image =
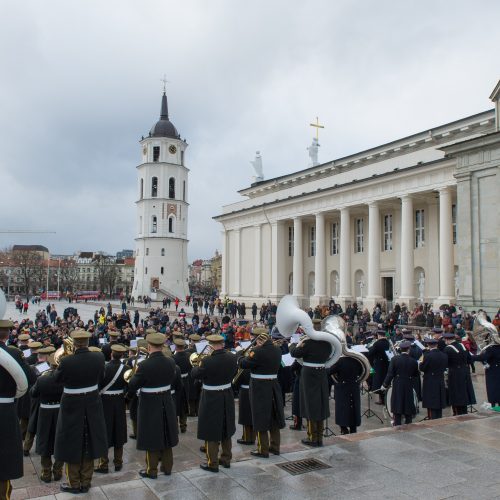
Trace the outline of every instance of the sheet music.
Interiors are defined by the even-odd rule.
[[[291,366],[295,360],[296,359],[292,357],[290,353],[288,353],[282,355],[282,362],[284,366]]]
[[[103,345],[103,344],[107,343],[105,338],[99,338],[99,344]]]
[[[358,353],[369,352],[367,347],[364,345],[354,345],[350,347],[351,350]]]
[[[130,342],[130,347],[137,347],[137,339],[131,339]]]
[[[388,350],[386,351],[385,352],[387,357],[389,361],[394,357],[394,353],[392,351]]]
[[[24,358],[26,358],[30,356],[31,354],[31,349],[27,349],[22,351],[23,352]]]
[[[290,343],[298,344],[300,340],[301,336],[301,335],[296,333],[291,336]]]
[[[195,344],[196,350],[198,354],[201,353],[204,348],[208,345],[208,341],[199,341],[199,342]]]
[[[169,345],[171,352],[174,353],[176,349],[176,345],[174,344],[170,344],[172,345]]]
[[[41,374],[45,372],[51,368],[47,362],[43,362],[35,366],[35,367],[39,374]]]
[[[244,349],[248,347],[251,343],[251,341],[240,341],[239,343],[242,349]]]
[[[137,363],[139,364],[143,362],[146,358],[145,356],[141,356],[137,359]]]
[[[422,350],[425,350],[425,346],[418,340],[415,340],[414,343],[416,345]]]

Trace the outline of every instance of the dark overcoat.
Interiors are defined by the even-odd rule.
[[[159,451],[176,446],[178,442],[178,430],[175,403],[169,390],[161,392],[145,392],[141,391],[139,397],[137,421],[137,449],[148,451]],[[152,352],[146,360],[139,364],[136,373],[129,382],[128,393],[131,397],[135,392],[142,388],[159,388],[172,385],[175,381],[176,365],[172,358],[166,356],[161,352]]]
[[[362,370],[360,363],[351,357],[343,356],[330,368],[330,372],[338,382],[334,382],[335,414],[335,423],[342,427],[360,426],[361,422],[361,408],[360,383],[356,381],[361,374]]]
[[[137,394],[131,394],[129,393],[127,397],[127,407],[128,405],[130,420],[137,421],[138,398]],[[132,369],[135,362],[135,359],[139,357],[138,354],[127,359],[126,363],[126,369]]]
[[[201,382],[193,377],[190,372],[187,378],[188,384],[188,400],[194,403],[195,402],[199,401],[201,390]],[[185,351],[189,357],[192,353],[197,352],[195,346]]]
[[[277,428],[281,429],[285,427],[285,423],[281,388],[277,380],[277,374],[281,363],[281,351],[279,347],[273,345],[272,341],[269,339],[260,346],[253,348],[248,357],[241,359],[240,368],[248,368],[251,370],[250,389],[250,398],[252,415],[253,427],[256,432],[263,432]],[[276,378],[264,379],[252,377],[253,375],[262,376],[268,375]]]
[[[23,460],[22,439],[17,412],[16,402],[9,403],[0,403],[0,481],[16,479],[23,476]],[[16,385],[14,380],[6,369],[0,365],[0,398],[14,398],[16,393]],[[23,359],[21,351],[14,347],[8,347],[2,342],[0,342],[0,348],[12,357],[22,368],[29,382],[33,383],[33,374]]]
[[[433,349],[424,353],[424,357],[419,366],[420,370],[423,374],[422,399],[422,406],[425,408],[438,410],[447,407],[446,394],[446,390],[444,378],[444,374],[448,366],[448,358],[446,354],[438,349]]]
[[[43,373],[37,380],[31,391],[32,393],[32,399],[36,399],[40,404],[52,406],[52,408],[40,408],[37,421],[36,436],[36,452],[43,457],[51,457],[54,453],[54,448],[57,422],[59,413],[59,406],[63,391],[63,386],[61,382],[56,382],[53,369]]]
[[[448,392],[449,404],[452,406],[465,406],[476,403],[475,393],[473,388],[469,364],[472,360],[471,354],[466,349],[461,342],[455,341],[445,347],[444,352],[448,357]]]
[[[237,381],[234,385],[234,389],[238,391],[238,424],[245,426],[253,426],[252,419],[251,410],[249,389],[250,379],[250,369],[243,369],[241,374]]]
[[[485,373],[486,387],[488,402],[492,404],[500,404],[500,345],[494,344],[487,347],[479,354],[471,357],[475,361],[486,362]]]
[[[123,377],[123,375],[127,368],[118,360],[113,359],[106,364],[104,378],[99,387],[100,391],[107,387],[116,375],[118,370],[121,370],[115,381],[105,392],[101,392],[101,396],[104,415],[106,426],[107,441],[108,447],[112,447],[121,448],[127,441],[127,429],[126,412],[125,393],[127,385]],[[118,391],[122,392],[119,394],[105,394],[109,391]]]
[[[418,371],[418,363],[405,352],[392,358],[389,365],[387,375],[384,381],[384,387],[389,387],[392,383],[391,410],[393,414],[410,415],[416,415],[416,410],[414,396],[414,392],[413,379]]]
[[[302,358],[303,364],[300,380],[300,415],[310,420],[316,421],[320,421],[324,420],[330,416],[328,375],[324,364],[330,356],[331,350],[331,344],[326,341],[319,341],[310,339],[306,339],[301,345],[290,345],[290,353],[293,358]],[[317,367],[308,366],[309,363],[313,364],[322,365]]]
[[[386,351],[390,350],[390,342],[385,338],[378,338],[368,350],[367,356],[374,371],[371,382],[370,390],[373,391],[379,389],[382,385],[387,374],[389,364],[389,360],[387,356]]]
[[[189,358],[191,353],[187,351],[176,351],[173,356],[174,361],[180,369],[180,374],[182,381],[182,385],[180,389],[178,397],[179,405],[179,414],[185,414],[189,413],[189,393],[190,383],[189,379],[192,368]]]
[[[422,402],[422,381],[420,376],[420,372],[419,371],[413,380],[414,389],[417,395],[418,400]],[[409,351],[409,356],[419,362],[420,359],[423,353],[422,349],[415,344],[413,342]]]
[[[292,372],[294,376],[292,396],[292,415],[296,417],[301,418],[300,404],[300,379],[302,366],[295,360],[291,366]]]
[[[234,398],[232,387],[220,390],[210,390],[202,388],[200,399],[198,415],[198,425],[197,438],[206,441],[220,441],[230,437],[236,432]],[[237,371],[237,360],[235,354],[222,350],[216,350],[209,356],[203,359],[199,367],[194,367],[191,373],[192,378],[202,381],[204,386],[223,386],[231,383]]]
[[[101,399],[97,389],[83,394],[73,394],[63,393],[56,431],[54,459],[67,463],[80,463],[82,458],[95,459],[106,455],[108,451],[105,421]],[[104,376],[105,363],[103,354],[99,352],[91,352],[86,348],[80,348],[72,355],[62,358],[60,364],[54,374],[55,380],[63,384],[64,388],[77,389],[97,386],[101,383]]]

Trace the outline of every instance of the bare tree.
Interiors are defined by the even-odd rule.
[[[43,285],[46,274],[46,266],[43,257],[39,252],[32,250],[17,250],[12,252],[11,253],[11,260],[14,271],[18,278],[23,292],[27,297],[31,294],[36,294]]]
[[[60,264],[59,275],[59,280],[60,290],[68,292],[74,292],[77,285],[79,279],[78,268],[75,260],[68,258],[61,260]]]
[[[95,267],[97,276],[96,277],[100,287],[101,292],[110,294],[112,296],[118,276],[118,268],[113,256],[102,254],[96,254],[94,257]]]

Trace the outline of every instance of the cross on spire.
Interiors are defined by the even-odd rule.
[[[166,75],[164,74],[162,79],[159,80],[163,83],[163,92],[166,93],[166,84],[170,82],[166,79]]]
[[[316,123],[310,123],[310,126],[316,128],[316,139],[318,142],[319,138],[319,128],[324,129],[325,127],[319,123],[319,119],[320,118],[316,117]]]

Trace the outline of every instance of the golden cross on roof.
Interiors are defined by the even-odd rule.
[[[166,84],[170,82],[166,79],[166,75],[164,74],[162,79],[159,80],[162,82],[163,82],[163,92],[166,92]]]
[[[316,123],[310,123],[310,126],[316,128],[316,139],[319,140],[319,130],[320,128],[324,129],[325,127],[319,123],[319,119],[320,118],[316,117]]]

